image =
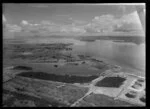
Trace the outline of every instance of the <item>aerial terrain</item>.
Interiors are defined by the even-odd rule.
[[[4,3],[3,6],[3,52],[2,95],[2,107],[146,107],[146,68],[145,63],[146,59],[145,48],[146,43],[144,14],[145,15],[145,3],[125,4],[56,4],[44,4],[40,3],[38,4],[22,3],[18,4],[12,3]]]
[[[74,107],[105,106],[145,106],[145,78],[137,75],[132,74],[129,72],[123,72],[120,66],[114,64],[110,64],[98,59],[88,56],[80,54],[72,54],[72,43],[63,43],[41,44],[31,44],[19,42],[15,43],[12,40],[8,43],[4,44],[3,63],[3,106],[13,107],[17,106],[41,107]]]

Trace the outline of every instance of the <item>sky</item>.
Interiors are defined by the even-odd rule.
[[[33,35],[48,36],[52,34],[67,35],[101,35],[105,34],[109,35],[116,34],[120,35],[129,34],[143,34],[143,30],[135,5],[131,4],[122,4],[118,5],[112,4],[62,4],[37,4],[33,3],[27,4],[28,3],[20,4],[14,4],[6,3],[4,4],[3,5],[3,23],[4,37],[14,37],[14,35],[18,35],[22,36],[29,35]],[[142,4],[138,4],[137,6],[142,6],[145,10],[145,6]]]

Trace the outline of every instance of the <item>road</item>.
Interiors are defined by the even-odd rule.
[[[100,74],[100,76],[91,82],[91,84],[87,85],[81,85],[77,84],[76,86],[83,87],[88,87],[89,89],[89,91],[82,97],[72,104],[71,107],[74,107],[75,106],[86,97],[92,93],[95,92],[96,88],[95,85],[98,81],[102,80],[105,76],[101,76]],[[105,73],[107,76],[111,74],[111,70],[108,70],[102,73],[103,75]]]

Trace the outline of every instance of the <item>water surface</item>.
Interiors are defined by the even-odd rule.
[[[84,43],[86,44],[80,45],[75,45],[73,51],[74,52],[87,55],[93,56],[105,59],[111,61],[116,62],[117,64],[126,66],[131,68],[136,69],[142,72],[146,71],[145,70],[145,43],[138,45],[134,43],[122,42],[114,42],[110,40],[95,40],[97,41],[89,42]]]

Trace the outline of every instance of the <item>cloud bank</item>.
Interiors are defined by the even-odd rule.
[[[20,23],[20,25],[8,24],[7,23],[6,27],[9,32],[22,32],[36,34],[45,34],[49,35],[52,33],[66,33],[66,34],[70,33],[74,34],[97,33],[101,34],[106,33],[117,33],[115,32],[126,33],[126,32],[131,33],[137,31],[141,31],[142,29],[142,27],[137,13],[136,11],[129,14],[123,15],[122,17],[118,18],[110,14],[98,16],[93,17],[93,19],[89,22],[74,19],[70,17],[71,18],[67,19],[71,23],[62,24],[56,23],[49,20],[44,20],[40,22],[36,23],[30,22],[26,20],[22,20]],[[7,21],[4,15],[3,16],[3,21],[5,22]]]
[[[4,22],[8,21],[7,20],[3,14],[3,19],[2,17],[3,21]]]

